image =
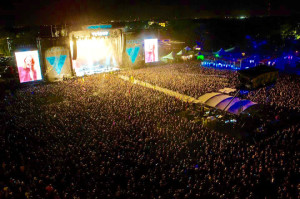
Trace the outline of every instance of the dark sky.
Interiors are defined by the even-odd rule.
[[[30,23],[41,24],[79,22],[85,23],[94,21],[96,22],[113,19],[115,20],[134,19],[138,18],[145,19],[156,17],[169,17],[173,18],[192,17],[202,17],[220,15],[237,15],[241,14],[256,15],[262,15],[267,13],[267,9],[268,1],[271,1],[271,13],[274,15],[288,15],[296,13],[298,9],[291,0],[204,0],[121,0],[64,0],[10,0],[0,6],[0,13],[2,20],[12,20],[17,23]]]

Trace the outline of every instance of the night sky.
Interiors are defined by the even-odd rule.
[[[207,17],[230,15],[267,15],[268,0],[225,0],[221,1],[207,0],[152,0],[148,1],[138,0],[103,0],[99,1],[95,0],[10,0],[0,5],[1,20],[11,20],[17,23],[23,23],[28,24],[32,23],[37,24],[66,23],[73,23],[80,22],[84,23],[91,22],[96,22],[108,20],[118,20],[160,18]],[[271,0],[271,15],[290,15],[298,12],[297,6],[290,0]]]

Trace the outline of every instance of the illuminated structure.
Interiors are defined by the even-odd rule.
[[[230,62],[218,60],[203,60],[201,63],[201,65],[205,67],[209,67],[221,69],[237,70],[241,69],[240,66],[240,64],[237,64],[233,62]]]
[[[156,39],[145,39],[144,42],[145,58],[145,63],[156,62],[158,61],[158,40]]]
[[[91,26],[85,26],[83,29],[85,30],[74,31],[69,34],[73,69],[74,69],[76,76],[90,75],[90,74],[106,72],[117,70],[122,63],[122,59],[124,48],[124,38],[123,33],[121,29],[111,29],[111,26],[107,25],[95,25]]]
[[[250,107],[257,104],[258,103],[253,102],[249,100],[245,100],[235,97],[217,92],[213,92],[211,93],[207,93],[199,97],[198,100],[201,103],[214,108],[218,109],[234,114],[238,115]]]
[[[38,50],[33,50],[31,51],[25,51],[15,52],[15,54],[17,65],[20,83],[30,82],[40,80],[42,80],[41,69]]]
[[[246,53],[241,51],[238,47],[233,47],[225,50],[222,48],[218,51],[213,53],[202,61],[201,65],[206,67],[210,67],[222,69],[236,70],[252,68],[260,64],[261,58],[261,56],[255,55],[249,56],[251,55],[246,56]]]
[[[44,60],[43,61],[45,69],[44,77],[49,81],[63,80],[65,78],[72,76],[71,66],[70,51],[68,46],[61,46],[63,45],[57,46],[53,46],[47,47],[45,44],[45,50],[42,51]]]

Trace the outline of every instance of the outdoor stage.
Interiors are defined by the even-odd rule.
[[[72,63],[75,74],[77,76],[91,75],[92,74],[106,72],[115,71],[119,69],[120,65],[122,65],[122,59],[124,48],[124,40],[123,33],[121,29],[94,29],[86,28],[88,29],[78,31],[74,31],[70,33],[70,46],[72,59]]]

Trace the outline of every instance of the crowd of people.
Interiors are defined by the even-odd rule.
[[[237,71],[215,69],[213,68],[200,67],[199,62],[186,62],[184,63],[177,63],[159,67],[151,68],[144,68],[137,70],[131,70],[123,72],[125,74],[147,82],[167,88],[197,98],[209,92],[215,92],[225,87],[234,88],[239,84],[238,75]],[[260,90],[259,89],[252,91],[247,94],[246,98],[251,99],[257,103],[269,105],[277,107],[292,109],[300,111],[300,93],[298,92],[300,88],[299,77],[294,75],[280,74],[277,83],[270,88],[265,87]],[[257,95],[258,91],[260,95]]]
[[[214,92],[225,87],[233,87],[237,84],[238,80],[237,73],[232,71],[226,70],[221,70],[210,68],[199,67],[199,62],[186,62],[182,63],[175,63],[161,66],[153,68],[153,67],[144,68],[137,70],[122,71],[122,74],[128,75],[140,80],[148,82],[152,84],[160,86],[187,95],[197,98],[204,94],[208,92]]]
[[[0,179],[0,198],[259,198],[298,198],[299,160],[298,150],[299,124],[292,124],[253,144],[215,131],[178,115],[177,113],[188,108],[189,104],[151,89],[140,86],[120,79],[114,74],[101,74],[52,84],[29,86],[18,90],[15,94],[7,95],[1,103],[5,108],[1,115],[1,131],[0,144],[1,156]],[[201,68],[192,64],[182,63],[121,72],[121,74],[129,76],[180,92],[197,98],[205,93],[234,85],[238,80],[235,72]],[[289,76],[282,76],[269,95],[279,100],[270,99],[267,103],[274,104],[279,108],[283,106],[299,111],[299,84],[294,86]],[[263,92],[255,99],[263,100]]]

